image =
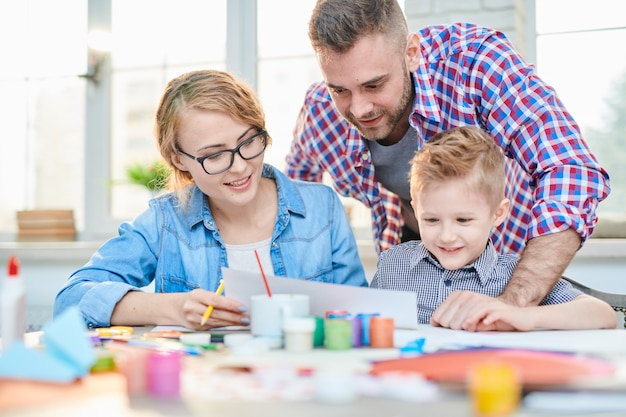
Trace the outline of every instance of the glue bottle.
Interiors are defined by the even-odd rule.
[[[26,291],[25,286],[20,274],[20,264],[17,256],[11,256],[7,263],[7,274],[2,284],[1,297],[1,325],[2,347],[4,352],[12,344],[17,341],[23,341],[24,333],[26,329]]]

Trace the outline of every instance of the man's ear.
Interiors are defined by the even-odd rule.
[[[493,227],[496,227],[503,223],[507,216],[509,212],[510,206],[510,201],[508,198],[504,198],[498,205],[496,209],[494,214],[494,218]]]
[[[405,54],[406,61],[408,70],[412,72],[416,71],[421,57],[419,37],[416,33],[413,33],[408,36]]]

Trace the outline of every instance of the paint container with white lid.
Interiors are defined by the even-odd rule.
[[[308,351],[313,349],[313,338],[316,325],[315,319],[311,317],[291,317],[285,319],[283,323],[284,339],[285,348],[287,351],[298,352]]]

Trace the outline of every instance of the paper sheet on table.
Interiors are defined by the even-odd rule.
[[[272,293],[308,294],[310,298],[311,315],[323,316],[327,310],[347,310],[352,313],[378,313],[382,316],[394,318],[395,327],[405,329],[417,329],[417,314],[416,297],[415,293],[324,283],[272,276],[266,278]],[[222,268],[226,295],[245,304],[250,307],[250,296],[259,294],[267,294],[261,273],[240,271],[228,268]]]
[[[538,330],[527,332],[469,332],[425,325],[419,325],[417,330],[399,330],[394,333],[394,341],[397,346],[401,346],[417,338],[425,338],[424,352],[434,352],[440,350],[450,350],[482,347],[526,349],[559,352],[568,352],[606,355],[623,354],[626,343],[626,332],[622,329],[565,330]]]

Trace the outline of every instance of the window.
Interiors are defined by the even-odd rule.
[[[39,208],[73,208],[82,239],[101,239],[113,236],[120,221],[131,218],[144,209],[150,192],[126,183],[125,168],[136,162],[148,163],[159,157],[154,143],[152,122],[158,99],[168,80],[185,71],[200,68],[228,69],[248,80],[257,90],[266,111],[268,127],[274,140],[265,160],[283,169],[295,122],[307,85],[322,78],[307,36],[307,24],[315,0],[288,2],[281,0],[136,0],[131,2],[120,0],[26,0],[0,3],[0,45],[4,59],[0,71],[0,84],[5,98],[1,103],[3,137],[0,141],[0,235],[13,238],[16,210]],[[626,202],[626,148],[620,130],[626,109],[626,57],[619,49],[626,39],[626,19],[621,0],[599,0],[590,4],[584,0],[526,0],[537,5],[537,70],[557,91],[578,122],[589,145],[611,176],[612,195],[599,206],[601,218],[617,213],[624,215]],[[103,26],[112,33],[113,49],[108,56],[107,78],[98,87],[77,75],[87,73],[87,32]],[[357,235],[370,240],[369,210],[353,199],[342,199],[350,211]],[[277,27],[272,23],[278,14],[290,16]],[[63,24],[49,17],[63,13]]]
[[[86,5],[83,0],[61,0],[54,2],[43,0],[0,2],[0,48],[3,56],[0,68],[0,89],[4,96],[0,103],[0,118],[2,125],[0,160],[0,193],[2,200],[0,207],[0,231],[5,232],[15,228],[15,211],[34,208],[54,208],[71,206],[78,214],[83,211],[82,191],[84,171],[83,164],[83,152],[85,93],[85,83],[77,75],[86,72],[86,55],[85,51]],[[63,23],[49,18],[63,9]]]
[[[623,0],[602,0],[591,2],[584,0],[536,0],[537,60],[537,69],[542,78],[554,87],[562,100],[580,126],[584,137],[593,152],[611,177],[611,194],[599,207],[600,226],[603,220],[614,218],[626,220],[626,150],[624,136],[626,121],[626,56],[621,47],[626,41],[626,17]]]
[[[112,0],[111,33],[113,37],[111,93],[111,176],[114,180],[111,192],[110,216],[116,221],[131,218],[146,208],[146,201],[152,194],[143,187],[125,182],[127,167],[137,163],[149,165],[160,157],[153,134],[154,114],[163,90],[170,79],[187,71],[204,68],[226,69],[226,1],[185,0],[176,2],[175,8],[169,0],[135,0],[131,2],[120,0]],[[140,29],[136,26],[141,16]]]

